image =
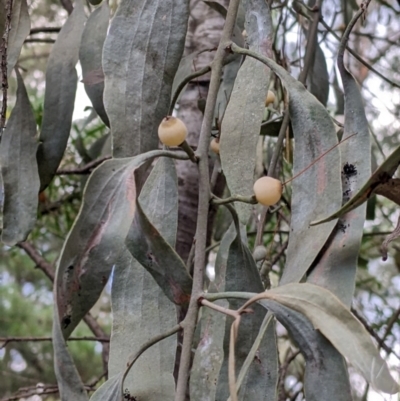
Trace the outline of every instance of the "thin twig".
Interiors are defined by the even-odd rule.
[[[201,69],[192,73],[183,79],[178,86],[174,93],[171,101],[169,110],[168,115],[172,115],[174,109],[178,98],[180,94],[180,93],[187,84],[192,80],[203,75],[204,75],[210,71],[211,71],[211,67],[212,66],[208,65]]]
[[[8,70],[7,72],[8,65],[7,61],[8,45],[9,35],[11,28],[11,23],[13,4],[13,0],[7,0],[6,2],[5,11],[6,15],[4,29],[4,33],[2,37],[0,46],[1,64],[1,71],[2,75],[1,79],[2,83],[2,105],[0,115],[0,141],[5,127],[6,119],[8,88]]]
[[[137,351],[129,357],[129,361],[126,370],[125,370],[122,382],[122,387],[124,381],[130,370],[139,357],[149,348],[162,340],[171,336],[181,330],[182,330],[182,328],[181,324],[178,324],[171,329],[152,338],[141,346],[138,351]]]
[[[57,170],[56,174],[59,175],[79,175],[90,174],[91,171],[105,161],[110,159],[112,157],[109,155],[100,158],[92,161],[81,167],[80,167],[73,169],[61,169]]]
[[[3,343],[0,345],[0,349],[4,348],[7,344],[14,342],[40,342],[53,341],[53,337],[0,337],[0,343]],[[69,341],[95,341],[107,343],[111,341],[109,337],[98,337],[84,336],[82,337],[70,337],[66,340]]]
[[[240,316],[236,311],[228,308],[223,307],[217,304],[215,304],[203,298],[200,302],[203,306],[205,306],[209,307],[209,308],[224,314],[232,317],[235,319]]]
[[[399,359],[400,359],[400,356],[396,354],[396,352],[387,345],[386,345],[375,331],[361,315],[353,308],[351,308],[351,311],[363,325],[364,327],[372,337],[376,340],[383,350],[389,354],[391,354],[391,353]]]
[[[192,293],[187,314],[182,324],[184,328],[184,333],[176,391],[175,401],[185,401],[189,376],[192,353],[193,340],[198,319],[199,305],[197,301],[203,291],[206,260],[207,230],[210,193],[209,180],[209,169],[208,156],[209,140],[212,127],[213,118],[222,72],[223,63],[226,56],[226,47],[233,35],[240,0],[231,0],[228,8],[224,27],[222,32],[222,36],[214,59],[211,66],[211,73],[210,84],[204,112],[204,116],[201,128],[197,153],[199,160],[199,195],[196,232],[195,236],[196,240]]]
[[[218,205],[222,205],[232,203],[237,201],[240,202],[252,204],[256,204],[258,203],[255,197],[256,196],[246,196],[236,195],[226,198],[219,198],[214,195],[213,195],[211,200],[213,204]]]

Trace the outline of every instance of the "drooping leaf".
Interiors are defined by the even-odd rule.
[[[4,204],[2,209],[3,219],[2,242],[10,246],[25,240],[35,224],[38,204],[38,196],[40,184],[36,159],[37,142],[36,133],[36,123],[32,108],[20,73],[16,69],[18,85],[17,101],[3,134],[0,146],[0,166],[4,190]]]
[[[315,225],[327,222],[342,216],[361,205],[371,197],[375,190],[379,191],[379,187],[387,189],[393,181],[390,181],[393,175],[397,169],[400,163],[400,146],[392,152],[392,153],[372,175],[357,193],[338,210],[327,217],[320,220],[314,221],[310,224]],[[349,168],[353,171],[352,167]]]
[[[77,401],[87,401],[88,399],[87,394],[79,374],[76,368],[73,360],[68,350],[60,325],[57,309],[54,307],[54,312],[52,336],[52,341],[54,352],[54,368],[57,379],[58,389],[59,387],[60,397],[62,401],[72,400]]]
[[[122,0],[110,26],[103,50],[103,66],[105,77],[104,103],[110,121],[113,140],[113,156],[118,157],[132,156],[156,148],[158,144],[157,127],[168,111],[173,80],[183,52],[189,12],[189,2],[185,0],[142,0],[138,1]]]
[[[345,305],[329,291],[319,286],[305,283],[306,284],[287,284],[266,292],[265,296],[285,306],[301,313],[308,318],[316,330],[320,331],[332,344],[364,377],[376,390],[391,394],[399,392],[399,386],[392,377],[386,363],[382,358],[363,325],[359,322]],[[272,309],[268,302],[264,300],[260,302],[268,309]]]
[[[177,253],[166,241],[145,215],[139,201],[138,201],[134,219],[126,240],[127,247],[135,259],[145,267],[153,277],[169,299],[177,305],[184,305],[188,304],[190,297],[192,284],[192,280],[187,271],[184,263]]]
[[[333,393],[336,401],[353,401],[346,364],[340,353],[320,334],[314,328],[307,318],[300,313],[273,301],[268,301],[268,305],[278,319],[287,329],[292,339],[297,345],[301,351],[306,361],[304,383],[304,389],[305,395],[308,401],[331,401]]]
[[[84,193],[83,204],[76,220],[67,238],[58,264],[56,280],[57,294],[56,302],[64,336],[67,338],[82,318],[91,308],[97,300],[103,288],[107,281],[112,268],[125,248],[124,242],[134,215],[136,202],[136,187],[134,177],[134,171],[143,164],[155,157],[166,154],[162,151],[153,151],[136,157],[114,160],[108,160],[94,170],[88,181]]]
[[[109,371],[111,375],[126,371],[127,356],[136,350],[149,339],[166,331],[176,324],[176,309],[173,303],[169,301],[148,271],[135,260],[130,253],[126,250],[121,258],[117,263],[113,274],[112,295],[113,328],[110,346]],[[156,344],[146,351],[133,366],[124,382],[124,389],[128,389],[131,395],[140,399],[163,400],[173,400],[175,388],[173,376],[176,345],[176,337],[170,337]],[[142,190],[140,198],[149,217],[170,244],[174,246],[177,227],[178,195],[177,190],[177,179],[173,160],[166,158],[160,158],[153,169]]]
[[[214,401],[216,393],[218,377],[224,357],[223,342],[225,332],[226,316],[209,308],[203,308],[201,312],[201,319],[200,323],[201,327],[200,339],[194,357],[190,377],[190,393],[191,399],[207,401]],[[236,230],[233,223],[225,233],[222,239],[217,255],[215,265],[215,279],[208,289],[208,292],[220,292],[225,290],[225,275],[230,247],[236,236]],[[225,300],[218,300],[217,304],[224,307],[228,307],[228,302]]]
[[[311,67],[307,77],[307,86],[310,92],[326,107],[329,95],[329,74],[327,69],[327,65],[324,53],[317,41],[315,49],[314,62]],[[316,40],[318,39],[316,35]]]
[[[331,291],[346,305],[350,307],[355,287],[355,279],[358,263],[358,258],[366,215],[366,204],[343,215],[339,220],[318,262],[307,281],[319,285]],[[347,202],[356,193],[360,190],[371,174],[371,155],[370,134],[360,91],[354,78],[346,69],[343,62],[344,43],[340,52],[339,50],[338,65],[343,84],[345,100],[345,109],[343,139],[347,138],[355,133],[357,133],[340,145],[342,176],[342,185],[343,203]]]
[[[263,285],[253,258],[249,249],[242,241],[238,232],[230,247],[226,271],[225,291],[250,291],[259,292],[263,291]],[[273,381],[275,376],[270,374],[268,356],[266,353],[268,341],[273,340],[265,337],[264,338],[259,348],[258,358],[253,360],[248,372],[242,383],[239,393],[239,399],[265,400],[265,394],[271,386],[277,386]],[[235,348],[237,369],[243,364],[257,336],[265,315],[264,311],[256,305],[253,313],[242,317],[237,343]],[[230,327],[232,320],[228,318],[226,323],[224,343],[224,351],[225,357],[220,372],[217,388],[217,400],[229,398],[228,375],[228,361],[229,337]],[[237,300],[229,300],[230,308],[237,309],[241,303]]]
[[[123,394],[121,390],[122,386],[123,378],[123,372],[115,375],[110,378],[97,389],[93,394],[90,399],[90,401],[122,401]]]
[[[26,38],[29,34],[31,25],[26,0],[14,0],[13,4],[11,20],[11,29],[9,33],[7,53],[7,71],[8,77],[12,71],[15,66],[20,54],[22,46]],[[5,9],[1,7],[2,11]],[[2,34],[2,29],[0,31]]]
[[[104,123],[109,127],[109,120],[105,111],[103,102],[104,82],[97,82],[93,81],[93,77],[102,70],[102,54],[103,46],[107,33],[109,22],[110,9],[106,0],[101,6],[94,10],[88,19],[82,35],[82,39],[79,51],[79,58],[81,65],[85,90],[95,110]]]
[[[340,157],[338,148],[333,148],[337,143],[337,138],[334,126],[329,114],[322,104],[285,70],[269,58],[258,56],[256,57],[264,62],[279,76],[289,93],[289,109],[295,141],[295,148],[293,166],[293,175],[297,174],[308,166],[323,153],[330,150],[324,157],[305,171],[293,181],[292,189],[291,229],[290,231],[286,265],[281,280],[281,284],[299,281],[310,267],[331,234],[336,222],[332,222],[319,227],[310,227],[310,222],[319,216],[325,215],[339,207],[342,200],[339,163]]]
[[[220,144],[220,153],[222,168],[226,178],[229,189],[232,194],[251,195],[254,178],[254,172],[256,160],[256,149],[259,138],[260,126],[264,115],[265,99],[268,91],[270,70],[262,64],[251,58],[246,58],[238,73],[233,90],[222,121]],[[251,50],[256,51],[264,55],[271,56],[272,34],[272,22],[267,4],[261,0],[248,0],[244,5],[246,12],[246,28],[248,35],[247,41]],[[246,225],[251,215],[252,206],[244,203],[239,203],[235,205],[242,223]]]
[[[70,132],[77,84],[77,73],[75,67],[77,62],[81,37],[86,19],[83,6],[82,0],[78,0],[72,13],[62,28],[53,47],[48,61],[46,73],[46,84],[43,115],[39,146],[37,156],[42,191],[48,186],[54,176],[62,158],[65,150]]]

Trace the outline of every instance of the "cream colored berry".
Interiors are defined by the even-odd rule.
[[[158,135],[160,140],[164,145],[169,146],[178,146],[182,144],[185,140],[188,133],[187,128],[183,121],[178,118],[171,116],[166,116],[162,121],[159,126],[158,131]]]
[[[256,199],[259,203],[266,206],[270,206],[276,204],[280,200],[282,193],[282,185],[281,181],[271,177],[262,177],[255,182],[253,188]]]
[[[268,94],[267,94],[265,102],[265,106],[268,107],[268,105],[274,103],[276,97],[275,96],[274,92],[273,92],[270,90],[268,90]]]
[[[219,154],[220,152],[220,146],[219,139],[218,141],[215,137],[214,140],[213,138],[210,144],[210,148],[214,153]]]

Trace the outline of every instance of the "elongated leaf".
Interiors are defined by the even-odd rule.
[[[20,54],[22,46],[26,38],[29,34],[31,25],[26,0],[13,0],[13,5],[11,21],[11,29],[9,34],[7,54],[7,65],[8,75],[10,75],[12,71],[15,66]],[[5,9],[1,7],[2,11]]]
[[[113,140],[113,156],[118,157],[132,156],[156,148],[158,144],[157,128],[162,119],[168,112],[172,85],[183,51],[189,13],[189,2],[185,0],[141,0],[133,2],[129,0],[122,0],[112,22],[104,45],[103,58],[103,66],[105,77],[105,88],[104,97],[105,107],[110,120]]]
[[[392,153],[372,175],[357,193],[338,210],[327,217],[313,222],[310,224],[315,225],[327,222],[342,216],[361,205],[369,199],[369,198],[379,186],[388,183],[400,164],[400,146],[392,152]]]
[[[82,0],[78,0],[72,13],[61,30],[51,52],[47,66],[46,75],[46,84],[43,117],[39,146],[37,156],[42,191],[48,186],[54,176],[63,156],[67,143],[70,131],[77,84],[77,74],[75,68],[77,62],[81,37],[86,19],[83,6]]]
[[[292,201],[291,226],[286,265],[281,280],[281,284],[299,281],[305,274],[328,239],[334,227],[336,222],[332,222],[319,227],[310,227],[310,222],[319,216],[326,215],[340,207],[342,200],[339,163],[340,159],[338,147],[332,149],[337,143],[337,138],[334,126],[329,114],[319,101],[285,70],[270,59],[263,57],[257,57],[264,62],[279,76],[289,92],[289,109],[296,146],[294,154],[293,171],[294,175],[307,167],[324,152],[331,150],[324,157],[294,180],[292,186]]]
[[[108,2],[104,1],[102,6],[93,11],[86,24],[82,35],[82,39],[79,51],[79,57],[81,65],[85,90],[95,110],[104,123],[109,127],[109,120],[106,113],[103,102],[104,82],[97,82],[93,81],[93,77],[102,72],[102,54],[103,46],[107,33],[109,22],[109,16],[110,12]]]
[[[104,383],[93,394],[90,399],[90,401],[121,401],[123,395],[121,390],[122,386],[123,378],[123,373],[120,373],[113,376]]]
[[[265,101],[268,89],[270,72],[268,68],[251,58],[247,58],[238,72],[234,87],[222,121],[220,144],[220,154],[222,166],[231,194],[251,195],[254,178],[254,171],[256,159],[256,149],[259,138],[260,126],[264,115]],[[247,41],[251,50],[256,51],[264,55],[271,56],[272,32],[272,24],[268,5],[262,0],[249,0],[244,3],[246,11],[246,28],[248,35]],[[246,225],[251,215],[252,206],[244,203],[239,203],[235,205],[242,223]]]
[[[225,290],[230,291],[252,291],[259,292],[263,291],[263,285],[253,258],[248,248],[242,241],[238,233],[230,248],[227,264]],[[276,387],[276,383],[272,383],[274,375],[270,376],[269,367],[266,352],[268,342],[271,339],[264,338],[259,348],[259,354],[257,359],[254,359],[248,373],[242,383],[239,394],[239,399],[264,400],[266,392],[271,385]],[[243,316],[239,331],[237,344],[235,349],[236,353],[236,361],[238,369],[243,364],[257,336],[265,314],[257,305],[252,315]],[[224,359],[219,376],[216,399],[220,400],[229,398],[228,379],[228,367],[229,329],[232,322],[231,319],[227,319],[224,342]],[[239,300],[230,300],[229,303],[232,309],[237,309],[240,305]]]
[[[88,399],[87,394],[81,379],[66,345],[61,328],[57,310],[55,307],[54,312],[52,336],[54,353],[54,368],[57,379],[61,401],[67,401],[71,400],[78,401],[87,401]]]
[[[320,334],[314,328],[308,319],[302,314],[280,304],[272,301],[268,301],[268,305],[278,319],[287,329],[292,339],[297,345],[301,351],[306,361],[304,384],[305,397],[309,401],[331,401],[333,393],[336,401],[352,401],[351,391],[346,364],[340,353]]]
[[[135,260],[130,253],[126,250],[114,269],[112,295],[113,328],[110,347],[109,371],[111,375],[124,371],[126,367],[127,357],[149,339],[168,330],[176,324],[176,309],[173,303],[169,301],[148,271]],[[173,376],[176,345],[176,337],[170,337],[153,346],[143,354],[135,364],[124,381],[124,388],[128,389],[131,395],[136,396],[140,399],[163,400],[173,400],[175,388]],[[175,242],[177,223],[178,200],[177,189],[177,179],[173,160],[166,158],[160,158],[147,180],[141,192],[140,199],[144,205],[149,217],[172,246]]]
[[[84,315],[88,312],[97,300],[103,288],[107,281],[112,268],[121,253],[125,249],[124,241],[129,229],[135,211],[136,197],[136,187],[134,179],[134,171],[147,161],[166,153],[161,151],[154,151],[132,158],[106,161],[93,172],[85,188],[83,204],[76,220],[67,238],[58,264],[56,281],[57,293],[56,300],[64,336],[68,337]]]
[[[391,394],[397,393],[400,387],[391,376],[387,365],[380,355],[364,327],[354,316],[344,304],[330,292],[323,288],[312,284],[288,284],[266,292],[266,297],[303,314],[310,320],[315,329],[319,330],[332,344],[364,377],[376,390]],[[266,308],[270,308],[268,302],[260,301]]]
[[[201,318],[201,328],[200,339],[194,357],[190,377],[190,394],[192,400],[214,401],[216,393],[218,378],[224,356],[223,343],[226,321],[226,316],[209,308],[203,308]],[[236,231],[233,222],[222,238],[215,264],[215,280],[209,287],[208,292],[213,292],[224,291],[225,287],[225,274],[230,246],[236,237]],[[230,306],[226,300],[221,300],[216,303],[224,307]]]
[[[149,272],[153,277],[169,299],[177,305],[184,305],[188,303],[190,298],[192,283],[191,279],[182,260],[172,247],[166,241],[151,223],[144,213],[138,201],[135,217],[126,239],[128,249],[137,261],[141,263]]]
[[[6,245],[12,245],[25,240],[35,224],[38,204],[38,196],[40,184],[36,159],[37,142],[36,133],[36,122],[22,78],[16,69],[18,85],[16,104],[7,123],[7,128],[4,132],[0,146],[0,166],[4,189],[3,223],[2,240]]]
[[[330,239],[318,264],[313,270],[308,280],[311,283],[319,285],[331,291],[346,305],[350,307],[355,285],[355,279],[358,262],[358,257],[366,214],[366,204],[342,216],[339,221]],[[354,78],[345,68],[343,62],[343,53],[339,53],[338,64],[343,84],[345,100],[345,116],[343,140],[356,133],[358,133],[340,145],[342,165],[342,183],[343,203],[345,203],[358,192],[371,174],[371,150],[369,129],[359,88]]]
[[[315,49],[314,62],[307,77],[307,86],[310,92],[326,107],[329,95],[329,73],[328,73],[326,61],[324,53],[317,41]],[[316,35],[316,41],[318,38]]]

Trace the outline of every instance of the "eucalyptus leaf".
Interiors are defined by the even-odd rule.
[[[127,356],[133,352],[149,339],[168,330],[176,324],[176,309],[173,303],[169,301],[148,271],[135,260],[126,249],[117,263],[113,273],[112,296],[113,327],[110,346],[109,371],[111,375],[124,372],[126,368]],[[177,343],[176,337],[172,336],[154,345],[142,355],[132,368],[124,381],[124,389],[128,389],[130,394],[140,399],[163,400],[174,400],[175,385],[173,377],[175,354]],[[140,198],[149,217],[171,245],[175,243],[177,224],[178,201],[177,178],[173,161],[168,158],[160,158],[157,162],[146,182],[141,192]],[[156,374],[157,380],[153,380]]]
[[[304,390],[307,401],[331,401],[333,393],[336,401],[353,401],[346,364],[343,358],[331,344],[320,334],[314,328],[308,319],[302,314],[280,304],[272,301],[268,301],[269,308],[288,331],[292,339],[297,345],[301,351],[306,361],[304,383]]]
[[[10,246],[25,240],[36,223],[37,208],[40,183],[36,158],[37,143],[36,132],[36,122],[21,74],[16,70],[18,85],[16,104],[7,123],[7,127],[4,131],[0,145],[0,172],[2,176],[4,192],[4,203],[2,209],[3,219],[2,242]]]
[[[399,390],[399,386],[391,375],[387,365],[380,355],[379,351],[373,343],[368,332],[343,303],[329,291],[319,286],[305,283],[303,284],[289,284],[278,287],[265,293],[265,297],[273,300],[306,316],[313,325],[315,329],[320,331],[331,343],[364,377],[376,390],[395,395]],[[261,301],[264,306],[269,309],[269,302]]]
[[[57,295],[56,302],[64,335],[66,339],[82,318],[91,308],[97,300],[107,281],[112,268],[125,248],[124,242],[135,212],[137,191],[134,178],[134,172],[144,163],[155,157],[165,154],[165,151],[153,151],[131,158],[107,160],[92,172],[85,188],[83,203],[75,222],[65,242],[58,265],[55,285],[57,289]]]
[[[358,259],[366,214],[366,202],[363,205],[341,217],[318,262],[308,279],[309,282],[320,285],[334,293],[342,302],[350,307],[355,287],[355,280],[358,263]],[[371,174],[371,149],[369,128],[360,91],[354,78],[346,69],[343,62],[344,43],[338,57],[338,65],[343,84],[345,100],[345,109],[343,138],[345,142],[340,145],[342,176],[342,185],[343,203],[347,202],[356,193],[360,190]]]
[[[247,246],[243,243],[238,232],[230,247],[227,263],[225,289],[227,291],[246,291],[263,292],[263,286],[256,266],[250,251]],[[239,393],[239,399],[264,400],[267,392],[270,386],[276,386],[276,381],[274,384],[274,375],[270,376],[267,349],[267,343],[272,340],[265,337],[259,347],[258,358],[253,360],[246,376],[243,380]],[[254,309],[254,313],[243,316],[239,330],[238,339],[235,349],[237,367],[241,366],[245,360],[254,342],[258,335],[259,330],[264,318],[265,313],[256,305]],[[224,360],[222,365],[218,382],[216,397],[217,400],[227,399],[229,397],[228,374],[228,358],[230,325],[232,324],[232,319],[227,319],[226,323],[224,343]],[[231,309],[236,309],[240,306],[241,302],[233,299],[228,301]]]
[[[326,107],[329,95],[329,75],[326,61],[325,56],[323,51],[318,43],[318,37],[316,37],[316,44],[313,64],[307,76],[307,86],[310,92]]]
[[[222,121],[220,143],[220,153],[222,168],[224,172],[230,192],[234,195],[238,194],[247,196],[252,194],[252,188],[254,180],[254,172],[256,160],[256,149],[259,138],[260,126],[264,115],[265,101],[269,85],[270,69],[251,58],[246,58],[237,75],[231,96]],[[272,22],[268,5],[263,0],[249,0],[244,2],[244,7],[246,11],[246,20],[245,25],[248,36],[247,41],[251,50],[256,51],[264,55],[271,56],[272,30]],[[252,206],[244,203],[236,203],[235,206],[242,223],[246,225],[251,215]]]
[[[190,377],[190,393],[191,399],[207,401],[214,401],[216,393],[218,378],[224,358],[223,341],[225,333],[226,320],[226,316],[207,307],[201,309],[201,319],[200,323],[201,327],[200,340],[196,349],[193,361]],[[208,288],[208,292],[220,292],[225,290],[225,276],[230,246],[235,239],[237,234],[234,224],[232,223],[222,238],[215,262],[215,278]],[[229,307],[227,300],[218,300],[217,304],[224,307]]]
[[[103,102],[104,81],[100,82],[93,81],[93,77],[102,74],[102,54],[103,46],[107,33],[110,15],[110,11],[107,0],[102,5],[93,11],[87,21],[82,35],[82,39],[79,51],[79,57],[82,69],[83,79],[85,90],[95,110],[104,123],[109,127],[109,120],[106,113]]]
[[[170,300],[177,305],[187,305],[190,299],[192,280],[187,271],[184,262],[153,225],[145,214],[139,202],[138,202],[134,219],[126,240],[127,247],[133,256],[141,265],[147,269]]]
[[[90,401],[122,401],[123,394],[121,390],[123,382],[123,372],[122,372],[115,375],[110,378],[97,389],[93,394],[90,399]]]
[[[334,125],[329,114],[322,104],[285,70],[271,59],[254,54],[252,55],[267,65],[279,76],[289,93],[289,111],[296,145],[293,164],[293,176],[304,170],[304,172],[293,180],[292,191],[291,225],[286,264],[281,280],[281,284],[300,281],[314,261],[329,237],[335,225],[335,221],[319,227],[310,227],[310,222],[314,219],[327,214],[340,207],[342,200],[339,162],[340,158],[339,149],[334,146],[338,143]],[[329,152],[315,164],[311,165],[319,156],[329,150]]]
[[[112,20],[103,50],[103,67],[105,78],[104,102],[107,114],[110,120],[113,142],[113,157],[132,156],[158,147],[158,125],[168,112],[173,80],[183,52],[189,14],[189,2],[185,0],[141,0],[133,2],[129,0],[122,0]]]
[[[11,21],[11,29],[9,33],[7,52],[7,73],[9,77],[18,60],[23,44],[25,40],[29,34],[31,25],[28,10],[28,6],[26,0],[14,0],[13,3]],[[0,31],[2,34],[2,29]]]
[[[37,156],[42,191],[47,187],[53,178],[61,161],[66,147],[70,132],[77,85],[77,73],[75,68],[78,58],[80,44],[86,18],[82,0],[78,0],[73,11],[62,28],[53,47],[49,57],[46,72],[46,84],[43,115],[39,146]]]
[[[77,401],[87,401],[88,397],[85,389],[76,367],[67,347],[60,325],[57,309],[55,307],[54,312],[52,336],[52,343],[54,351],[54,370],[57,378],[57,382],[61,400],[66,401],[72,400]]]

